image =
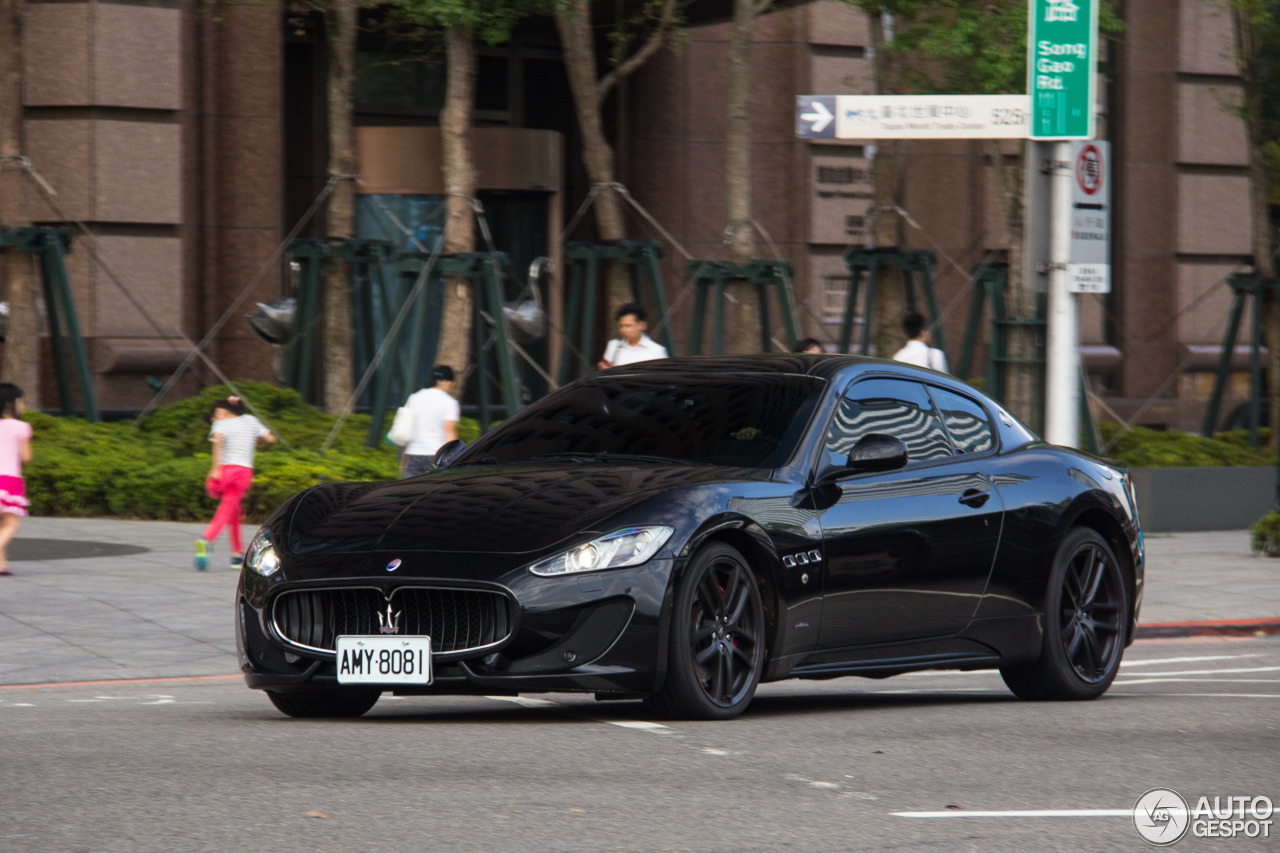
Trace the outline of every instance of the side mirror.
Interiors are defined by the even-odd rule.
[[[435,456],[435,470],[440,470],[448,467],[461,453],[467,444],[461,439],[455,439],[446,443],[439,448]]]
[[[905,466],[908,460],[908,452],[904,443],[897,437],[885,434],[870,433],[864,436],[856,443],[850,452],[846,469],[859,472],[885,471],[899,469]]]

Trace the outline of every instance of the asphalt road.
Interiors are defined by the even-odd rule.
[[[1104,699],[1086,703],[1026,703],[1013,699],[994,673],[924,673],[880,681],[857,679],[765,685],[745,717],[728,723],[651,722],[635,702],[603,703],[572,695],[502,698],[384,698],[366,717],[352,721],[293,721],[234,677],[0,688],[0,850],[42,851],[187,850],[554,851],[1145,850],[1128,813],[1145,790],[1168,786],[1188,798],[1265,795],[1280,803],[1280,637],[1141,641],[1130,649],[1120,678]],[[1186,838],[1174,850],[1275,850],[1280,840]],[[1099,810],[1095,816],[974,816],[971,811]]]

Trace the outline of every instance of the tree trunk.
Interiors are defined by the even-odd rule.
[[[355,46],[358,8],[356,0],[331,0],[327,18],[330,50],[328,73],[329,176],[354,176],[357,171],[353,127]],[[351,399],[353,388],[352,365],[352,331],[350,301],[350,272],[348,263],[329,257],[325,270],[324,313],[324,407],[333,414],[344,412]],[[355,183],[352,178],[338,181],[328,203],[327,234],[330,240],[349,239],[354,235],[355,209]]]
[[[1247,11],[1233,7],[1232,13],[1235,32],[1237,65],[1241,78],[1249,158],[1251,225],[1251,244],[1255,273],[1261,278],[1275,278],[1276,270],[1272,255],[1273,244],[1268,213],[1268,175],[1263,151],[1262,96],[1259,63],[1259,47],[1254,26]],[[1268,377],[1269,411],[1271,428],[1269,443],[1273,452],[1280,451],[1280,306],[1273,291],[1265,292],[1265,332],[1268,350]]]
[[[605,92],[597,75],[597,61],[588,0],[576,0],[571,7],[556,5],[555,18],[563,49],[565,66],[574,100],[581,137],[583,162],[593,186],[612,184],[616,181],[614,152],[604,133],[601,112]],[[621,197],[611,187],[598,191],[593,210],[599,238],[606,241],[623,240],[626,234]],[[606,274],[606,306],[610,317],[623,304],[632,300],[631,284],[625,270],[620,265],[610,264]]]
[[[440,119],[443,151],[443,178],[448,193],[447,204],[448,216],[444,249],[447,254],[470,252],[475,249],[475,214],[472,204],[477,188],[477,174],[471,150],[471,125],[474,106],[477,61],[473,33],[468,27],[452,26],[446,29],[447,57],[447,76],[445,100]],[[455,368],[454,395],[461,397],[464,385],[464,373],[471,360],[474,304],[472,286],[464,279],[450,279],[446,282],[443,323],[437,361]]]
[[[1005,294],[1007,311],[1012,317],[1034,317],[1036,310],[1036,295],[1024,278],[1025,244],[1025,210],[1024,189],[1026,168],[1039,165],[1026,163],[1026,145],[1018,145],[1018,154],[1007,162],[1001,143],[992,139],[987,145],[997,183],[1008,239],[1007,254],[1008,264]],[[998,399],[1003,395],[1003,402],[1012,413],[1038,430],[1043,421],[1043,407],[1036,404],[1043,399],[1043,371],[1030,361],[1036,357],[1035,333],[1030,326],[1018,325],[1009,329],[1006,338],[1008,349],[1007,356],[1014,360],[1007,369],[1007,389],[986,389]]]
[[[39,332],[36,305],[37,284],[34,254],[9,249],[0,251],[0,293],[9,303],[9,314],[0,370],[0,379],[17,384],[23,389],[26,404],[32,408],[40,408],[39,367]],[[21,98],[22,49],[22,24],[26,0],[0,0],[0,158],[15,158],[23,155],[23,110]],[[29,213],[24,203],[29,189],[26,185],[26,177],[16,160],[0,159],[0,226],[21,227],[30,225]]]
[[[872,163],[874,219],[873,244],[876,248],[901,248],[904,241],[903,220],[897,210],[900,201],[906,145],[903,140],[881,140]],[[871,343],[878,358],[891,358],[903,344],[902,323],[906,313],[905,279],[902,267],[894,265],[880,266],[876,286],[874,317],[863,318],[872,325]]]
[[[753,25],[757,13],[755,0],[734,0],[732,20],[728,48],[726,159],[726,209],[730,234],[730,259],[737,266],[747,265],[753,257],[754,246],[751,202],[749,97],[750,87],[750,50]],[[757,352],[760,347],[760,306],[756,286],[739,280],[732,289],[737,303],[732,352],[744,353]]]
[[[901,140],[879,140],[872,166],[873,188],[873,245],[878,248],[901,248],[903,243],[903,221],[897,210],[900,206],[906,143]],[[890,359],[903,343],[901,323],[905,314],[905,280],[901,267],[889,266],[880,269],[876,286],[874,317],[865,317],[864,321],[872,324],[871,341],[877,356]],[[870,13],[870,34],[874,54],[873,63],[877,92],[881,94],[897,94],[900,87],[900,65],[886,46],[892,39],[892,16],[880,11]]]

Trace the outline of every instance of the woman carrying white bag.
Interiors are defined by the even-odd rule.
[[[429,472],[434,468],[435,454],[442,445],[457,438],[457,430],[460,413],[459,403],[450,393],[454,386],[454,372],[450,366],[442,364],[434,367],[430,375],[431,384],[412,394],[397,412],[387,439],[404,447],[401,463],[401,477],[406,478]]]

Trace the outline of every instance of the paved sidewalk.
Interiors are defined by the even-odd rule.
[[[97,680],[236,674],[233,598],[238,573],[227,568],[226,538],[221,539],[208,572],[192,569],[192,542],[202,529],[201,524],[87,519],[28,518],[9,550],[15,576],[0,578],[0,685]],[[1280,633],[1280,560],[1251,556],[1247,531],[1152,534],[1147,539],[1147,585],[1139,637],[1232,631]],[[254,531],[244,527],[246,543]]]

